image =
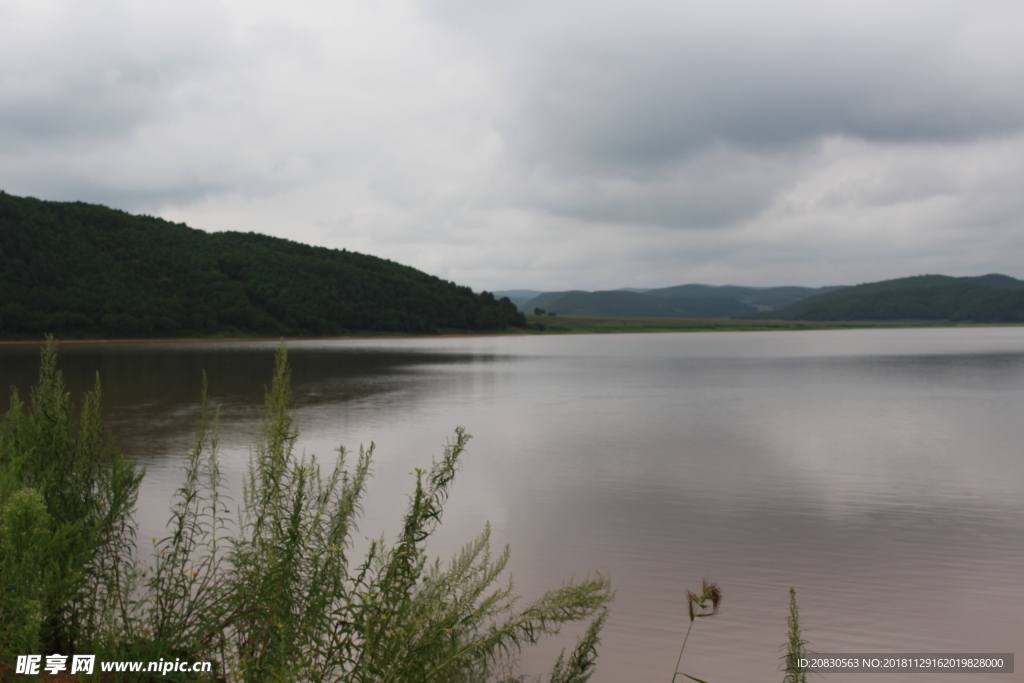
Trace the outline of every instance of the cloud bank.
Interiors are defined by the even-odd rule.
[[[207,230],[250,230],[384,256],[479,289],[653,287],[692,282],[748,284],[846,284],[921,273],[1024,275],[1024,89],[1024,50],[1016,34],[1024,21],[1024,6],[1014,2],[716,2],[581,0],[483,3],[466,0],[308,0],[289,3],[217,1],[13,0],[0,5],[0,189],[49,199],[93,201],[182,221]]]

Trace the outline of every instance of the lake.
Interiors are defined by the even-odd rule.
[[[617,594],[603,637],[595,683],[670,680],[687,621],[686,589],[698,590],[704,576],[720,584],[725,595],[720,615],[695,623],[680,670],[713,683],[783,680],[778,666],[785,637],[789,587],[796,587],[804,635],[816,652],[1024,652],[1024,328],[972,328],[298,341],[289,344],[301,449],[325,459],[341,444],[352,450],[375,441],[377,451],[359,536],[395,535],[416,467],[428,465],[457,425],[474,436],[431,550],[447,558],[491,521],[494,545],[511,544],[516,592],[531,598],[571,577],[597,571],[610,575]],[[195,425],[202,373],[208,373],[211,399],[222,404],[222,452],[234,498],[241,500],[241,483],[277,344],[268,342],[64,344],[59,358],[70,390],[80,391],[102,376],[106,420],[121,447],[148,468],[139,499],[140,538],[160,535]],[[0,346],[0,381],[27,391],[38,369],[38,346]],[[549,669],[559,647],[572,646],[572,636],[523,658],[528,673]],[[922,675],[890,674],[879,680],[920,682]],[[823,681],[862,681],[857,674],[829,674]],[[1024,680],[1019,672],[985,677],[991,681]],[[976,676],[946,674],[943,682],[977,680]]]

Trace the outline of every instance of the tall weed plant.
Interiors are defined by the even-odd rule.
[[[113,447],[100,422],[100,379],[75,409],[56,366],[57,344],[50,338],[42,351],[39,381],[30,397],[30,408],[23,404],[16,389],[12,393],[9,410],[0,421],[0,577],[0,653],[35,651],[76,653],[99,647],[101,642],[124,637],[120,629],[133,605],[128,600],[133,587],[135,535],[133,512],[142,473]]]
[[[804,665],[809,653],[807,649],[808,641],[803,638],[799,617],[799,610],[797,605],[795,588],[790,587],[790,594],[789,615],[786,620],[788,628],[787,634],[786,653],[783,658],[784,683],[807,683],[808,667]]]
[[[0,427],[0,617],[0,655],[37,652],[92,653],[99,659],[180,659],[213,661],[216,680],[398,682],[511,680],[521,650],[560,630],[566,623],[591,620],[574,651],[560,656],[548,678],[551,683],[583,683],[593,674],[600,631],[612,593],[607,579],[599,575],[569,582],[525,606],[513,595],[511,580],[501,582],[510,552],[491,553],[489,526],[447,563],[427,558],[425,543],[438,526],[469,438],[461,427],[429,468],[416,470],[416,483],[395,541],[373,540],[363,557],[351,557],[351,542],[370,471],[373,445],[353,457],[341,447],[330,464],[294,452],[298,434],[289,406],[289,371],[285,346],[280,349],[237,514],[219,471],[216,410],[209,406],[204,383],[197,434],[181,486],[173,501],[168,536],[152,540],[153,556],[146,570],[137,562],[131,513],[142,474],[110,446],[100,425],[98,383],[75,419],[56,364],[56,345],[51,339],[44,350],[39,384],[28,407],[15,394]]]

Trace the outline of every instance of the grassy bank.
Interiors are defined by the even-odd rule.
[[[608,316],[576,316],[572,315],[542,316],[527,314],[528,328],[509,327],[502,331],[488,332],[469,332],[458,330],[441,330],[434,334],[420,334],[400,332],[359,332],[342,336],[297,336],[285,338],[285,341],[332,340],[409,339],[533,335],[692,332],[790,331],[809,330],[923,328],[978,327],[1019,327],[1019,324],[995,324],[955,323],[948,321],[869,321],[847,322],[766,320],[710,319]],[[236,333],[219,333],[210,335],[154,338],[75,338],[62,340],[61,344],[79,344],[197,342],[221,341],[226,342],[251,341],[257,342],[280,341],[281,337],[268,337],[261,335],[240,335]],[[25,344],[43,345],[43,339],[27,336],[21,339],[8,339],[0,341],[0,345]]]
[[[959,324],[943,320],[929,321],[868,321],[846,322],[771,320],[714,319],[569,315],[543,316],[527,314],[526,318],[532,332],[536,334],[585,334],[659,332],[751,331],[775,331],[936,327],[965,327],[979,325]],[[543,330],[538,329],[538,325],[543,325]]]

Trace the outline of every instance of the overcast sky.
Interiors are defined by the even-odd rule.
[[[1024,275],[1024,2],[992,0],[715,0],[515,0],[0,0],[0,188],[11,194],[101,203],[132,212],[153,214],[209,231],[249,230],[388,258],[477,289],[600,289],[683,284],[806,285],[849,284],[924,273]]]

